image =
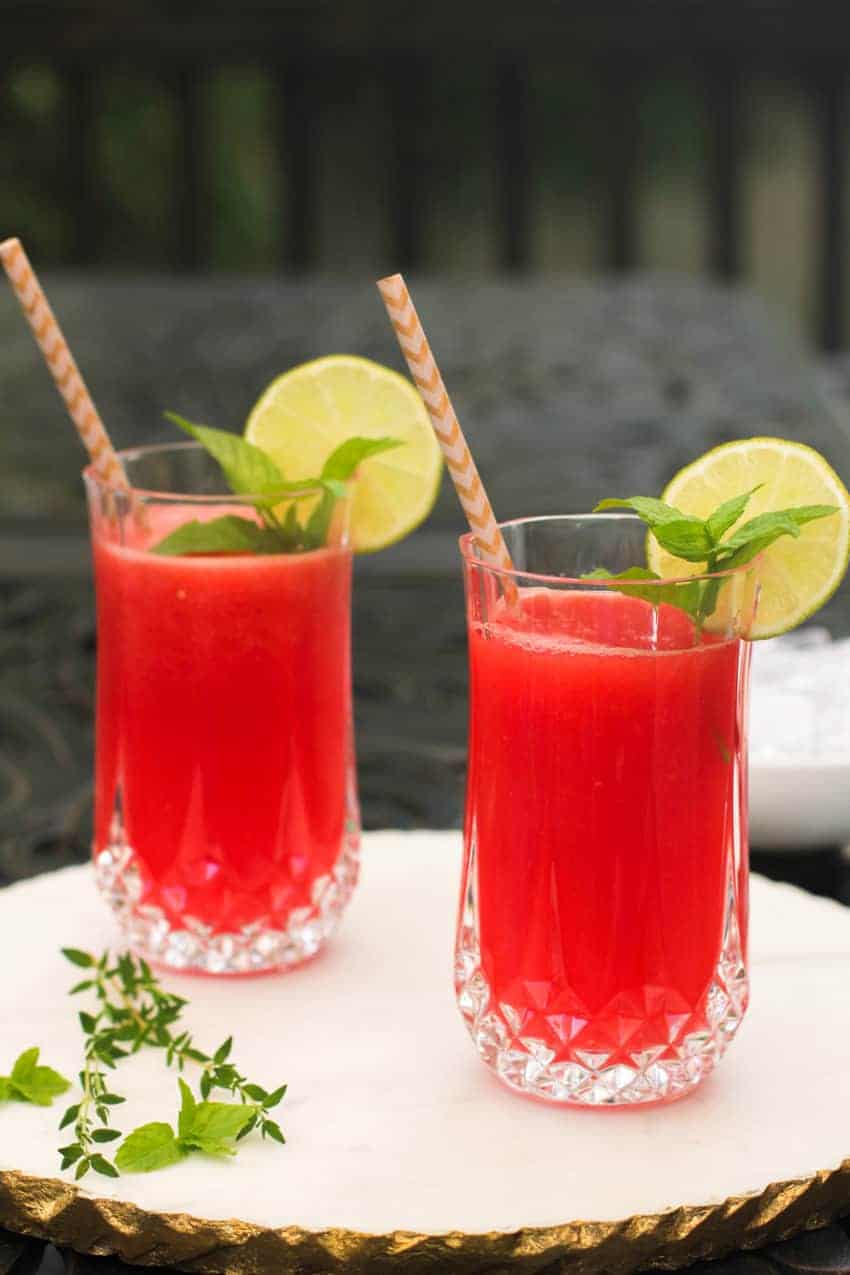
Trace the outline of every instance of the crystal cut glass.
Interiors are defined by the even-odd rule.
[[[472,536],[462,537],[470,659],[470,714],[464,862],[456,948],[455,983],[458,1006],[481,1058],[510,1088],[556,1103],[605,1106],[661,1102],[686,1094],[710,1074],[738,1030],[747,1006],[746,718],[750,649],[746,638],[757,606],[757,575],[751,566],[716,578],[650,582],[625,593],[586,574],[602,567],[616,573],[645,562],[645,527],[630,514],[519,520],[502,527],[515,571],[492,568],[480,559]],[[710,613],[694,620],[699,598]]]
[[[94,865],[98,888],[114,910],[128,944],[147,959],[175,969],[228,976],[288,968],[314,956],[334,931],[357,881],[359,829],[352,728],[350,657],[351,555],[347,538],[348,498],[338,499],[324,546],[296,553],[162,555],[156,546],[181,524],[224,518],[258,519],[252,500],[224,492],[219,469],[196,444],[181,444],[121,454],[134,495],[109,488],[89,469],[86,474],[96,586],[98,639]],[[293,515],[305,520],[322,493],[307,493],[292,503]],[[289,512],[285,505],[274,512],[282,522]]]

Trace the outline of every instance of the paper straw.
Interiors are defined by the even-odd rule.
[[[42,288],[18,239],[13,238],[0,243],[0,258],[50,371],[98,475],[105,483],[128,490],[130,486],[124,471]]]
[[[425,405],[442,450],[459,499],[484,561],[501,569],[513,570],[513,564],[476,466],[458,421],[402,275],[396,274],[380,280],[377,284],[411,374]],[[505,592],[513,593],[513,586]]]

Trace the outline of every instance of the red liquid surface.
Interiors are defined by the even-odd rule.
[[[112,544],[94,534],[98,627],[95,850],[108,844],[113,813],[119,794],[125,833],[147,877],[143,902],[161,907],[175,924],[188,915],[224,932],[258,920],[283,927],[292,909],[309,905],[312,881],[330,870],[340,851],[345,822],[351,753],[349,645],[350,554],[330,548],[301,556],[162,557]]]
[[[734,863],[735,843],[744,844],[739,669],[745,650],[739,641],[698,640],[685,613],[614,594],[528,590],[517,618],[499,610],[485,630],[473,620],[470,627],[471,710],[466,842],[475,844],[481,965],[494,1001],[518,1011],[522,1034],[542,1040],[563,1060],[575,1049],[634,1050],[669,1041],[674,1030],[697,1030],[721,950],[729,873],[735,873],[745,928],[745,868]]]

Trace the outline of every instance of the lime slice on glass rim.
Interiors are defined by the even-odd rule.
[[[338,445],[354,435],[375,438],[392,436],[404,445],[367,459],[359,470],[351,511],[351,546],[359,553],[381,550],[406,536],[428,516],[436,500],[442,473],[442,454],[421,398],[412,384],[395,371],[358,356],[332,355],[303,364],[279,376],[269,386],[249,414],[244,437],[270,455],[290,482],[320,473],[323,463]]]
[[[741,523],[762,513],[796,506],[822,504],[835,505],[838,512],[803,526],[799,539],[784,535],[762,553],[758,561],[760,593],[756,619],[748,636],[755,641],[789,631],[811,616],[832,596],[844,577],[850,558],[850,497],[840,478],[820,453],[807,445],[772,437],[757,437],[719,445],[678,472],[662,493],[662,499],[686,513],[705,518],[722,502],[761,484],[750,500]],[[683,562],[661,548],[651,533],[648,537],[648,561],[651,569],[667,578],[698,573],[700,566]]]

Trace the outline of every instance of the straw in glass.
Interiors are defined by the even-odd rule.
[[[19,240],[13,238],[0,243],[0,259],[67,408],[98,475],[108,485],[128,490],[130,486],[126,474],[97,411],[48,301]]]
[[[427,410],[459,499],[484,561],[492,566],[511,571],[513,564],[476,466],[458,421],[402,275],[396,274],[380,280],[377,284],[409,369]]]

